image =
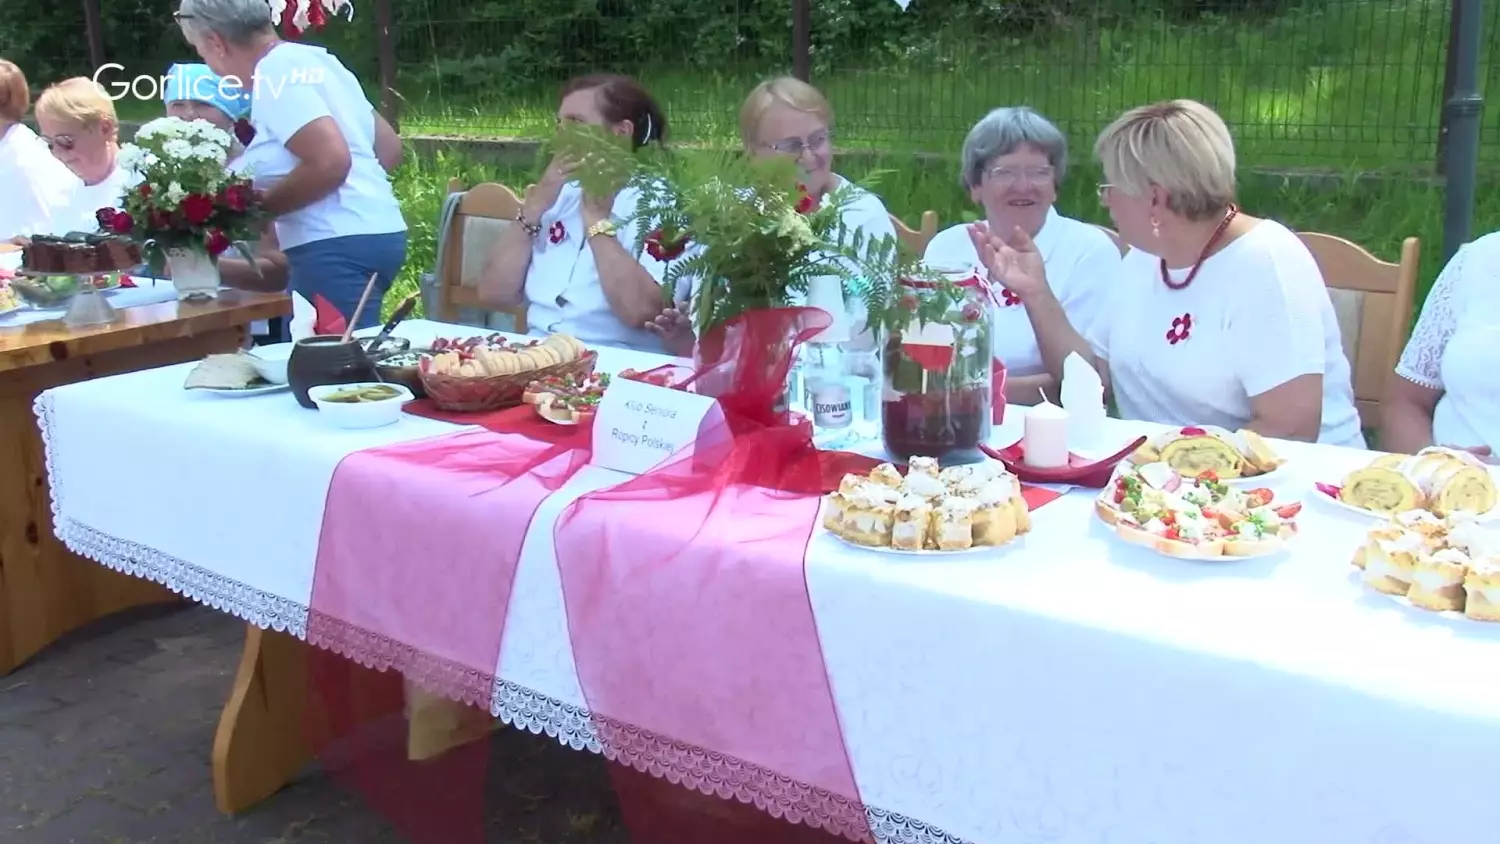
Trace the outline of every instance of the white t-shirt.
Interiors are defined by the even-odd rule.
[[[4,186],[5,195],[0,204],[0,243],[21,236],[52,232],[55,218],[68,213],[74,193],[83,185],[78,178],[52,155],[46,144],[27,125],[16,123],[0,139],[0,186]]]
[[[1100,357],[1106,360],[1115,398],[1122,417],[1173,425],[1217,425],[1235,431],[1253,420],[1250,399],[1304,374],[1324,375],[1320,443],[1365,448],[1354,403],[1350,367],[1343,351],[1336,315],[1315,259],[1294,233],[1274,221],[1264,220],[1204,262],[1194,282],[1184,290],[1169,289],[1160,278],[1160,259],[1137,248],[1127,252],[1106,313],[1089,339]],[[1172,271],[1174,281],[1184,280],[1189,270]]]
[[[1490,234],[1460,248],[1440,274],[1423,305],[1422,312],[1396,368],[1396,373],[1414,383],[1443,392],[1434,409],[1433,434],[1435,443],[1463,447],[1486,445],[1500,454],[1500,352],[1500,232]]]
[[[142,181],[139,176],[117,165],[106,178],[93,185],[87,185],[80,182],[73,194],[68,207],[53,217],[52,229],[48,234],[63,235],[73,231],[94,232],[100,229],[96,213],[103,208],[120,208],[127,192]]]
[[[841,177],[836,175],[837,186],[851,188],[853,198],[845,204],[841,219],[843,223],[852,233],[856,231],[862,232],[866,241],[882,238],[896,238],[896,233],[889,212],[877,195]],[[867,316],[867,305],[860,296],[845,302],[845,309],[852,325],[863,325]],[[805,297],[794,293],[790,298],[789,306],[802,306],[806,304]],[[850,266],[851,270],[857,272],[857,268]],[[863,339],[871,339],[867,334]],[[856,342],[856,347],[863,344]]]
[[[333,193],[297,211],[279,217],[275,226],[283,250],[316,241],[351,235],[382,234],[406,231],[406,225],[388,177],[375,155],[375,111],[352,73],[324,49],[304,44],[284,42],[272,49],[256,66],[251,121],[257,133],[245,155],[256,160],[254,183],[258,189],[267,190],[301,163],[284,145],[301,129],[318,118],[332,117],[343,135],[351,153],[351,168],[345,182]]]
[[[533,240],[531,261],[524,284],[529,332],[537,336],[562,331],[588,344],[614,346],[662,353],[661,339],[642,327],[625,325],[611,309],[600,282],[593,250],[587,242],[587,231],[582,214],[583,191],[577,183],[568,183],[562,188],[555,203],[538,221],[542,231]],[[627,252],[634,252],[639,224],[633,221],[640,191],[628,186],[616,196],[611,210],[614,220],[625,221],[614,235]],[[663,281],[668,264],[652,257],[643,249],[637,258],[659,284]]]
[[[1096,331],[1095,322],[1103,312],[1111,285],[1117,284],[1122,263],[1119,249],[1106,233],[1094,226],[1059,214],[1051,208],[1034,242],[1044,262],[1048,283],[1075,329],[1088,338]],[[998,301],[992,305],[992,354],[1004,363],[1009,374],[1025,376],[1046,371],[1030,320],[1019,299],[1001,287],[994,290]],[[964,223],[937,233],[924,253],[925,264],[966,269],[983,267]]]

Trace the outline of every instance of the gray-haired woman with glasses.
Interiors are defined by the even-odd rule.
[[[1009,107],[992,110],[969,131],[962,148],[962,183],[973,201],[983,209],[988,230],[1010,239],[1018,229],[1035,242],[1046,264],[1048,280],[1073,325],[1090,325],[1101,315],[1104,292],[1113,281],[1121,264],[1120,250],[1100,228],[1059,214],[1053,205],[1067,165],[1067,141],[1055,125],[1027,107]],[[1041,389],[1052,390],[1057,381],[1047,374],[1026,307],[1018,297],[994,279],[996,298],[993,355],[1008,367],[1007,400],[1019,404],[1036,404]],[[966,268],[983,266],[965,225],[959,224],[935,235],[923,256],[930,265]]]

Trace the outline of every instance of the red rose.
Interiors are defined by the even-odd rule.
[[[133,229],[135,224],[133,219],[130,214],[123,212],[116,212],[111,218],[107,226],[109,230],[117,234],[129,234]]]
[[[169,212],[158,209],[152,209],[149,213],[149,224],[151,229],[160,231],[172,228],[172,218]]]
[[[795,205],[795,209],[798,214],[806,215],[817,209],[818,205],[817,199],[806,192],[806,188],[799,185],[800,195]]]
[[[645,246],[647,253],[656,260],[666,262],[681,256],[685,250],[688,240],[685,235],[670,241],[664,239],[664,235],[662,229],[656,229],[647,236]]]
[[[139,195],[144,198],[149,198],[153,193],[153,189],[149,183],[142,183],[138,188]]]
[[[208,220],[214,212],[214,202],[211,197],[200,194],[190,194],[182,200],[181,209],[184,219],[191,225],[200,225]]]
[[[220,229],[211,229],[205,239],[205,247],[211,256],[218,257],[231,246],[231,242],[228,236]]]
[[[243,184],[232,184],[225,187],[221,192],[219,199],[221,203],[231,210],[237,212],[243,212],[247,210],[250,199],[250,190]]]
[[[120,212],[113,208],[108,207],[96,210],[96,220],[102,228],[112,229],[114,219]]]

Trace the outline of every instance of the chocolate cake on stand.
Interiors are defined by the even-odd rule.
[[[143,263],[141,247],[133,241],[119,235],[71,233],[62,237],[36,236],[23,248],[21,276],[31,277],[50,287],[70,278],[73,289],[68,308],[62,319],[64,324],[75,327],[107,324],[118,318],[118,314],[93,282],[95,276],[126,271]]]

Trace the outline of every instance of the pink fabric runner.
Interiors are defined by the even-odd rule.
[[[810,447],[789,460],[783,452],[778,469],[810,479],[813,489],[779,491],[780,484],[752,485],[738,480],[779,460],[760,448],[747,455],[742,441],[733,454],[691,455],[618,486],[583,497],[560,517],[555,536],[573,651],[581,686],[608,758],[705,793],[752,803],[776,817],[817,827],[855,841],[871,840],[826,671],[804,574],[806,551],[820,503],[819,458]]]
[[[479,844],[484,838],[484,789],[489,743],[471,742],[430,761],[409,762],[403,674],[429,691],[489,711],[513,583],[526,533],[541,502],[587,461],[589,437],[585,430],[558,444],[484,429],[352,453],[336,467],[327,499],[316,564],[307,636],[310,643],[308,727],[310,744],[328,770],[362,793],[381,813],[414,841],[436,844]]]

